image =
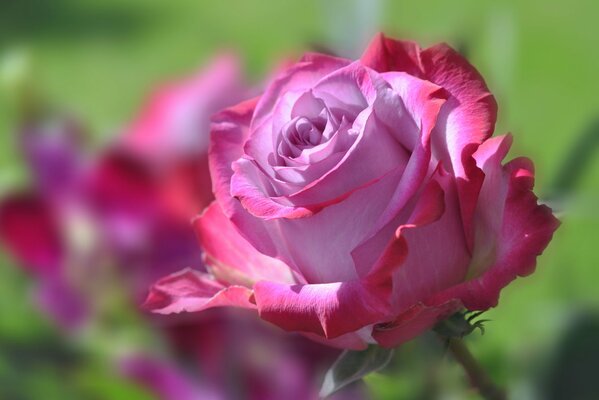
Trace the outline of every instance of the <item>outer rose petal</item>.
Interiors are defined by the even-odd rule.
[[[464,237],[454,181],[448,174],[443,176],[439,173],[434,182],[442,188],[441,199],[429,200],[431,204],[424,208],[432,210],[422,216],[427,223],[410,223],[400,226],[397,234],[403,237],[407,243],[408,253],[406,261],[394,274],[393,304],[397,313],[403,312],[410,307],[438,292],[463,281],[467,273],[470,257]],[[426,206],[425,202],[421,200],[417,206],[416,212],[420,206]],[[439,203],[444,207],[439,211]]]
[[[233,306],[252,309],[256,307],[251,301],[252,291],[246,287],[238,286],[230,286],[226,287],[212,279],[209,275],[197,272],[190,269],[186,269],[159,280],[151,289],[143,307],[148,310],[156,313],[163,314],[186,312],[198,312],[212,307]]]
[[[455,191],[448,176],[436,176],[422,191],[409,219],[397,229],[396,235],[386,252],[387,265],[393,273],[393,286],[392,303],[395,313],[400,313],[391,321],[374,327],[373,338],[380,344],[387,347],[393,347],[413,338],[430,328],[438,321],[458,309],[462,305],[456,300],[451,300],[442,304],[424,305],[421,301],[437,290],[460,279],[465,273],[459,266],[467,266],[465,245],[452,241],[452,249],[441,248],[437,251],[426,244],[428,240],[438,244],[441,240],[430,237],[439,230],[443,237],[458,237],[461,233],[459,221],[459,211],[454,201]],[[437,270],[439,263],[447,263],[441,274]]]
[[[465,177],[462,164],[462,152],[467,145],[473,143],[481,143],[493,133],[497,115],[497,104],[493,96],[489,91],[482,77],[471,64],[458,53],[447,45],[441,44],[425,50],[421,53],[426,78],[446,89],[451,95],[442,112],[446,119],[446,125],[438,133],[445,136],[445,143],[439,146],[439,150],[446,147],[451,163],[455,177]]]
[[[467,278],[478,276],[490,266],[495,258],[496,245],[500,235],[509,183],[509,177],[504,170],[502,163],[510,148],[512,139],[510,135],[489,138],[474,152],[473,157],[484,178],[479,191],[476,205],[473,212],[473,244],[472,257]]]
[[[534,174],[532,164],[527,158],[518,158],[508,163],[504,168],[509,184],[500,235],[497,239],[496,257],[494,263],[483,275],[442,292],[432,298],[435,303],[454,298],[460,299],[468,309],[481,310],[496,306],[501,289],[507,285],[518,276],[525,276],[533,272],[536,265],[536,259],[548,244],[560,223],[553,215],[550,208],[537,204],[537,198],[532,191],[534,183]]]
[[[200,242],[205,252],[205,261],[213,275],[220,281],[229,284],[237,284],[250,287],[257,281],[265,279],[277,282],[292,283],[293,279],[289,268],[279,260],[266,256],[259,252],[240,236],[231,222],[223,213],[219,205],[214,201],[194,223]]]
[[[43,274],[55,274],[60,268],[65,256],[64,243],[56,217],[50,206],[43,199],[32,193],[23,193],[4,199],[0,205],[0,238],[11,252],[25,268],[31,269],[35,272]]]
[[[250,232],[261,237],[260,244],[254,246],[261,252],[267,254],[275,253],[275,244],[259,220],[249,217],[237,199],[233,198],[230,193],[232,171],[232,163],[243,155],[243,147],[248,135],[250,122],[259,98],[254,98],[222,111],[214,116],[211,128],[211,137],[209,153],[209,162],[214,194],[224,214],[239,228],[240,232]]]
[[[432,181],[423,192],[422,201],[413,211],[406,225],[402,226],[398,232],[398,237],[391,240],[382,254],[371,270],[363,279],[332,283],[289,286],[267,282],[258,282],[255,287],[256,302],[261,317],[285,329],[313,333],[332,339],[348,333],[356,331],[369,325],[389,320],[393,314],[390,298],[392,293],[391,276],[397,268],[401,268],[408,254],[405,240],[401,234],[401,230],[428,224],[439,219],[444,210],[443,199],[443,191],[437,182]]]
[[[291,286],[267,281],[260,281],[254,287],[256,301],[261,318],[273,323],[282,328],[289,331],[311,332],[332,339],[357,330],[365,326],[385,320],[390,317],[390,310],[389,303],[385,299],[389,293],[389,289],[357,281],[319,284],[295,285]]]
[[[441,111],[437,126],[432,134],[433,154],[444,162],[444,167],[458,178],[458,191],[465,231],[470,245],[472,245],[472,215],[478,192],[482,183],[482,176],[469,159],[475,146],[481,143],[492,134],[497,117],[497,104],[481,76],[471,64],[447,45],[438,45],[422,51],[417,44],[389,39],[381,34],[374,38],[361,59],[363,63],[380,72],[391,71],[404,71],[437,84],[447,90],[451,95]]]
[[[374,38],[361,59],[364,64],[380,72],[395,71],[404,71],[410,74],[430,81],[447,90],[451,95],[443,110],[446,120],[445,129],[438,132],[439,137],[445,137],[445,147],[451,160],[451,165],[446,165],[445,168],[454,168],[455,176],[464,176],[461,164],[462,152],[465,146],[471,143],[481,143],[492,134],[496,120],[497,106],[483,79],[473,66],[459,54],[444,43],[421,51],[416,43],[398,41],[387,38],[380,34]]]
[[[230,216],[232,212],[232,207],[231,203],[237,203],[230,194],[231,177],[233,173],[232,167],[232,163],[243,155],[243,146],[249,134],[249,125],[257,103],[259,100],[259,96],[228,108],[216,114],[212,118],[209,154],[209,162],[213,191],[216,198],[223,207],[226,215]]]
[[[422,62],[420,58],[421,48],[416,42],[408,41],[400,41],[386,38],[383,34],[378,34],[370,43],[361,58],[362,63],[380,72],[393,71],[402,71],[417,77],[423,77],[423,69]]]

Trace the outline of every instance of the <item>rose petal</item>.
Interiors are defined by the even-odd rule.
[[[308,218],[262,221],[263,226],[267,229],[276,247],[276,253],[267,254],[280,259],[299,273],[310,283],[328,283],[356,279],[358,275],[351,254],[352,249],[364,240],[364,235],[376,220],[376,216],[386,207],[390,195],[396,186],[403,170],[399,167],[374,183],[350,194],[342,203],[330,205],[320,212]],[[260,244],[261,237],[255,233],[246,231],[249,241],[256,246]],[[292,242],[288,239],[282,240],[280,238],[293,238]],[[389,240],[385,237],[384,244]]]
[[[303,57],[299,62],[282,72],[268,87],[260,99],[257,105],[252,122],[252,130],[263,124],[265,118],[269,116],[276,103],[283,94],[291,90],[299,92],[304,91],[310,88],[319,80],[324,76],[331,72],[348,65],[351,61],[343,59],[315,53],[310,53]]]
[[[188,268],[161,279],[151,288],[143,307],[147,310],[160,314],[167,314],[185,312],[198,312],[209,308],[227,306],[232,306],[253,309],[256,305],[251,301],[252,291],[246,287],[233,285],[226,287],[214,280],[209,275],[192,270]]]
[[[421,53],[421,57],[427,80],[428,79],[447,90],[451,95],[443,109],[440,119],[445,121],[444,130],[440,125],[438,131],[432,134],[438,139],[444,137],[444,143],[435,142],[436,149],[440,154],[446,149],[452,164],[445,167],[451,169],[456,177],[466,177],[461,163],[463,148],[472,143],[481,143],[493,133],[497,115],[497,104],[494,97],[489,91],[483,79],[473,66],[458,53],[447,45],[441,44],[425,50]]]
[[[287,218],[303,218],[312,215],[321,208],[316,205],[298,206],[282,204],[274,200],[268,192],[272,185],[272,180],[265,174],[261,171],[254,161],[246,158],[242,158],[232,163],[234,173],[231,179],[231,195],[239,199],[244,208],[254,216],[266,219]]]
[[[451,169],[458,177],[464,177],[463,169],[461,165],[462,150],[470,143],[481,143],[492,134],[496,120],[497,106],[483,79],[473,66],[458,53],[446,45],[441,44],[422,51],[416,43],[392,40],[379,33],[371,42],[361,59],[363,64],[380,72],[395,71],[402,71],[414,76],[430,81],[448,91],[451,95],[443,109],[443,115],[440,119],[446,122],[433,136],[439,136],[437,151],[444,153],[452,163],[444,168]]]
[[[265,281],[257,282],[254,290],[260,317],[288,331],[309,332],[324,336],[329,339],[338,337],[344,334],[355,331],[363,327],[389,318],[389,304],[384,298],[389,295],[390,287],[383,291],[381,287],[374,287],[362,282],[357,281],[322,284],[294,285],[287,285]]]
[[[434,296],[433,301],[437,302],[454,298],[460,299],[467,308],[482,310],[496,306],[501,289],[519,276],[525,276],[533,272],[536,265],[536,260],[550,241],[554,232],[559,225],[559,221],[553,216],[551,209],[543,205],[538,205],[536,196],[532,191],[534,183],[534,174],[532,164],[529,159],[519,158],[510,162],[503,167],[505,178],[509,183],[500,232],[496,238],[495,261],[482,275],[449,289]],[[487,205],[483,205],[477,212],[481,212]]]
[[[226,215],[230,216],[232,209],[231,203],[238,203],[231,198],[230,191],[230,183],[233,172],[232,167],[232,163],[243,155],[243,145],[247,139],[249,131],[249,126],[254,110],[259,98],[254,98],[225,109],[213,116],[211,127],[211,134],[209,153],[209,163],[214,194],[221,205]]]
[[[351,280],[326,284],[298,285],[282,285],[269,282],[259,282],[255,287],[256,301],[261,317],[287,330],[296,330],[310,332],[330,338],[336,337],[365,327],[371,324],[383,322],[391,318],[392,308],[388,296],[392,294],[391,277],[398,268],[403,268],[409,255],[402,230],[432,223],[440,218],[444,210],[443,190],[436,181],[432,181],[424,192],[425,201],[414,209],[408,223],[400,228],[397,239],[391,240],[374,266],[361,280]]]
[[[201,245],[205,252],[205,260],[211,272],[219,281],[231,284],[236,284],[251,287],[256,281],[265,279],[277,282],[290,283],[294,281],[289,268],[279,260],[261,254],[244,239],[240,235],[234,226],[224,214],[217,203],[213,202],[194,223]]]
[[[413,122],[419,131],[419,135],[404,135],[403,142],[409,140],[410,136],[420,138],[407,145],[411,146],[411,155],[401,180],[394,193],[388,207],[380,216],[371,234],[373,234],[392,221],[405,206],[411,198],[420,188],[422,183],[436,165],[431,160],[430,137],[437,122],[440,111],[445,103],[447,96],[446,92],[437,86],[405,75],[401,73],[388,73],[383,75],[389,82],[394,91],[400,96],[405,108],[410,115]],[[383,117],[386,122],[397,129],[398,122],[388,114]],[[401,132],[409,132],[404,127]]]
[[[283,201],[273,199],[277,190],[278,182],[269,178],[269,173],[260,171],[259,162],[255,163],[250,159],[241,159],[234,163],[235,172],[232,179],[231,194],[240,199],[244,207],[255,216],[269,219],[276,218],[299,218],[309,216],[319,211],[325,205],[337,202],[357,187],[361,187],[378,179],[399,165],[404,165],[407,160],[407,155],[405,150],[388,131],[387,127],[381,125],[372,110],[387,106],[382,99],[375,98],[373,105],[360,113],[352,125],[358,135],[353,144],[336,166],[301,190],[289,196],[281,196]],[[359,84],[363,93],[372,92],[385,90],[386,83],[369,72],[358,63],[354,63],[327,76],[323,81],[333,80],[342,87],[355,87]],[[256,145],[251,138],[246,145],[246,150],[250,155],[258,151],[251,146]],[[272,137],[270,143],[262,146],[261,152],[273,152]],[[370,160],[366,165],[364,159]],[[313,90],[316,93],[318,86]]]
[[[423,77],[423,69],[422,62],[420,58],[421,49],[417,43],[409,41],[401,41],[389,39],[382,34],[378,34],[370,43],[361,58],[363,64],[380,72],[393,71],[403,71],[413,76],[419,77]]]
[[[473,218],[474,204],[483,178],[468,160],[475,149],[471,147],[481,143],[492,134],[497,117],[497,104],[481,76],[471,64],[447,45],[438,45],[422,51],[416,43],[389,39],[380,34],[370,44],[361,59],[364,64],[380,72],[391,71],[404,71],[410,74],[430,81],[444,88],[450,95],[439,116],[438,126],[432,134],[433,152],[438,159],[443,160],[443,166],[458,178],[458,192],[460,197],[462,217],[464,221],[464,229],[471,246],[473,236],[471,222]]]
[[[230,192],[232,171],[232,163],[243,155],[243,146],[249,132],[249,126],[258,98],[254,98],[222,111],[214,116],[211,131],[211,142],[209,152],[209,163],[215,197],[225,215],[238,227],[240,232],[244,232],[247,240],[247,232],[259,237],[258,242],[253,244],[260,252],[271,255],[277,253],[275,244],[261,221],[248,214],[237,199],[233,198]]]
[[[404,224],[398,229],[397,236],[401,236],[407,241],[408,255],[404,264],[396,270],[393,279],[394,288],[393,295],[393,302],[396,312],[402,312],[417,303],[423,301],[435,293],[459,283],[467,274],[470,257],[463,232],[455,184],[449,175],[436,176],[434,182],[441,185],[438,189],[432,190],[428,196],[430,200],[420,201],[411,218],[415,223]],[[437,197],[441,186],[443,194],[441,199]]]

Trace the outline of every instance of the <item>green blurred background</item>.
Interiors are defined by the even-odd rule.
[[[535,275],[515,282],[503,291],[499,307],[488,312],[487,334],[471,336],[469,345],[498,382],[508,387],[514,398],[533,398],[537,386],[547,385],[556,372],[553,366],[575,322],[594,320],[599,304],[599,211],[599,161],[591,154],[580,170],[566,170],[568,157],[579,161],[599,140],[591,125],[599,115],[598,77],[599,65],[599,2],[591,0],[579,0],[572,2],[539,0],[494,2],[477,0],[403,1],[371,2],[367,12],[360,11],[356,1],[300,0],[260,1],[240,0],[198,1],[187,0],[171,1],[119,0],[86,1],[62,0],[8,0],[0,2],[0,62],[7,75],[16,54],[24,51],[33,57],[36,81],[46,96],[81,118],[99,143],[105,140],[136,112],[143,98],[158,81],[192,72],[216,51],[227,47],[239,51],[245,58],[250,78],[256,81],[276,65],[277,58],[296,55],[317,45],[340,50],[343,55],[357,55],[374,20],[387,35],[418,40],[424,46],[443,40],[462,50],[486,78],[500,105],[497,133],[512,132],[516,141],[511,155],[526,155],[534,160],[537,170],[537,192],[562,210],[563,225],[539,261]],[[54,337],[55,331],[27,301],[28,280],[2,254],[0,272],[0,338],[9,338],[8,343],[21,343],[25,350],[11,358],[15,345],[0,349],[0,385],[41,380],[47,398],[65,398],[57,384],[63,376],[43,375],[31,371],[51,371],[32,344],[40,337]],[[10,93],[4,90],[0,94],[0,191],[21,180],[23,170],[14,141],[15,107]],[[378,398],[413,397],[415,371],[409,370],[403,375],[378,374],[367,381]],[[95,365],[84,369],[96,377],[90,385],[119,387],[105,390],[109,398],[134,398],[126,387],[96,371],[102,369]],[[19,374],[10,374],[13,358],[22,359],[24,353],[33,359]],[[588,369],[583,356],[575,356],[572,368]],[[57,397],[47,396],[54,389]]]

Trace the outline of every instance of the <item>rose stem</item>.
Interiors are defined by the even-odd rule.
[[[450,338],[448,341],[448,348],[454,358],[463,368],[468,376],[471,386],[479,391],[480,395],[487,400],[506,400],[507,398],[506,393],[500,388],[494,384],[479,362],[475,359],[461,339]]]

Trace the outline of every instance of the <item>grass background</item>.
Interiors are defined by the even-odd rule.
[[[38,84],[52,101],[66,108],[88,123],[89,132],[99,141],[105,140],[133,115],[154,83],[192,72],[220,48],[236,48],[245,58],[250,79],[256,80],[274,66],[278,57],[298,55],[313,43],[337,45],[331,32],[332,22],[342,20],[351,2],[336,1],[333,5],[314,0],[265,2],[256,0],[156,1],[128,0],[85,1],[63,0],[43,1],[25,0],[1,2],[0,8],[0,55],[5,62],[15,50],[26,49],[33,57]],[[485,77],[499,101],[500,111],[497,133],[513,132],[515,140],[512,156],[527,155],[536,162],[538,194],[555,195],[553,184],[563,169],[565,159],[599,113],[598,79],[599,63],[599,2],[588,0],[569,2],[532,0],[495,2],[474,0],[400,2],[390,0],[381,4],[379,27],[389,35],[419,40],[424,46],[443,40],[463,49]],[[500,307],[489,312],[488,334],[470,339],[473,351],[496,378],[522,399],[530,395],[530,387],[545,369],[562,334],[579,315],[594,315],[599,305],[599,232],[599,162],[592,156],[575,185],[561,227],[547,251],[540,257],[537,272],[529,278],[519,280],[503,291]],[[4,255],[0,261],[0,337],[26,342],[51,329],[25,300],[29,284]],[[23,171],[14,142],[14,106],[8,93],[0,93],[0,190],[18,180]],[[379,398],[394,398],[411,385],[405,378],[380,375],[368,379]],[[346,41],[352,42],[352,26],[345,28]],[[1,372],[10,367],[0,364],[0,376],[9,379]],[[581,148],[593,146],[589,139]]]

